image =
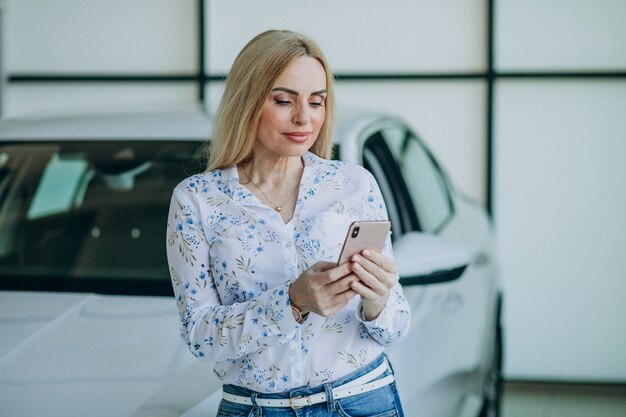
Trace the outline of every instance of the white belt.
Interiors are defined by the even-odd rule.
[[[392,383],[395,380],[392,374],[380,379],[373,381],[372,380],[385,372],[388,368],[386,357],[382,364],[373,370],[362,376],[332,389],[333,399],[340,399],[368,392]],[[295,409],[315,404],[322,403],[327,401],[327,395],[325,391],[314,395],[280,399],[270,399],[256,398],[256,405],[263,407],[290,407]],[[253,405],[251,397],[245,397],[223,392],[223,399],[229,402],[246,405]]]

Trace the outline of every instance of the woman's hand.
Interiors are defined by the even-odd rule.
[[[350,268],[359,279],[350,283],[352,289],[361,296],[365,321],[370,321],[376,319],[382,311],[389,297],[391,288],[395,285],[397,272],[395,263],[390,259],[371,249],[365,249],[359,254],[353,255],[349,264]]]
[[[349,262],[339,266],[330,262],[318,262],[302,273],[298,279],[289,286],[289,294],[291,303],[301,310],[303,314],[312,311],[319,315],[326,317],[330,316],[343,308],[357,293],[351,289],[351,282],[359,280],[351,271]]]

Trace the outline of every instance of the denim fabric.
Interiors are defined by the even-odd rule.
[[[333,399],[330,394],[327,402],[293,410],[287,407],[283,408],[263,407],[237,404],[222,400],[216,417],[238,416],[243,417],[324,417],[328,416],[353,417],[403,417],[403,413],[395,382],[372,391],[350,397],[339,399]],[[285,393],[273,394],[264,394],[233,385],[224,385],[223,390],[228,393],[253,398],[253,403],[256,398],[290,398],[315,394],[326,391],[329,395],[332,389],[355,379],[373,370],[383,362],[385,354],[381,354],[378,358],[360,369],[335,381],[315,387],[300,387]],[[394,372],[390,369],[375,379],[382,378]]]

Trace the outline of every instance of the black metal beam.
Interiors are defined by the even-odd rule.
[[[201,104],[205,104],[205,87],[207,79],[206,75],[205,48],[206,27],[205,26],[205,0],[198,0],[198,73],[198,98]]]
[[[626,79],[626,71],[566,72],[541,72],[537,71],[521,72],[499,72],[492,69],[491,71],[476,73],[385,73],[357,74],[341,73],[335,74],[335,79],[342,81],[400,81],[404,80],[417,81],[452,81],[456,80],[463,81],[496,81],[500,79],[605,79]],[[201,83],[204,87],[207,82],[220,82],[226,78],[226,74],[207,75],[195,74],[77,74],[14,73],[8,76],[8,82],[15,83],[32,83],[79,82],[194,82]]]
[[[509,79],[573,79],[621,79],[626,78],[626,71],[514,71],[503,71],[494,73],[496,78]]]
[[[485,78],[486,74],[482,72],[449,72],[451,73],[442,72],[440,73],[339,73],[334,75],[336,80],[345,81],[380,81],[411,80],[440,80],[444,81],[453,80],[481,80]]]
[[[486,189],[486,209],[489,216],[493,221],[493,188],[494,184],[493,179],[494,151],[493,130],[494,120],[493,116],[494,102],[494,84],[497,76],[495,71],[494,64],[495,47],[494,46],[494,14],[495,0],[487,0],[487,32],[486,36],[487,48],[487,69],[486,80],[487,84],[486,99],[486,166],[487,170],[485,183]]]
[[[81,82],[90,83],[94,82],[98,83],[127,82],[198,82],[199,78],[196,74],[161,74],[157,75],[145,74],[37,74],[19,73],[8,76],[9,83],[50,83]]]

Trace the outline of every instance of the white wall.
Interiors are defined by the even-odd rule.
[[[5,0],[6,35],[5,40],[5,69],[7,73],[40,74],[50,75],[59,74],[155,74],[182,73],[193,74],[197,67],[196,46],[196,1],[150,0],[109,0],[105,1],[89,0]],[[5,102],[4,117],[36,112],[64,111],[64,109],[83,109],[89,107],[150,104],[163,101],[176,102],[188,102],[197,99],[197,89],[193,83],[176,83],[156,84],[123,82],[111,84],[105,83],[12,83],[6,86],[4,93]]]
[[[503,83],[497,88],[498,117],[496,125],[495,214],[506,294],[505,304],[507,376],[511,378],[536,379],[622,381],[626,380],[626,302],[626,116],[626,82],[539,82],[520,81]]]
[[[341,72],[464,71],[485,69],[484,35],[485,31],[485,7],[482,1],[470,0],[451,0],[427,1],[401,0],[389,2],[354,0],[319,0],[315,2],[295,2],[288,0],[272,0],[263,2],[261,8],[252,0],[236,0],[226,1],[214,0],[208,2],[207,12],[210,31],[207,54],[210,71],[219,73],[227,71],[239,50],[255,35],[267,29],[288,29],[300,31],[314,38],[325,52],[333,70]]]
[[[10,70],[16,72],[28,72],[35,71],[51,73],[59,72],[142,73],[176,72],[194,72],[196,65],[196,36],[195,1],[149,0],[108,0],[104,2],[96,0],[56,0],[52,2],[43,0],[8,0],[11,27],[8,48],[8,61]]]
[[[484,70],[486,61],[485,38],[485,5],[483,1],[469,0],[414,1],[410,0],[386,2],[356,0],[303,2],[284,0],[264,1],[262,7],[253,7],[256,3],[249,0],[210,1],[207,8],[208,40],[206,45],[207,67],[212,73],[226,74],[239,51],[254,35],[271,28],[289,29],[305,33],[317,41],[327,57],[334,72],[355,74],[362,73],[445,72],[475,72]],[[463,191],[481,202],[486,202],[485,133],[485,87],[482,81],[452,81],[366,82],[338,81],[337,86],[338,103],[385,111],[404,116],[439,158],[453,179]],[[209,89],[208,97],[214,104],[219,98],[219,83]]]
[[[4,104],[5,96],[4,92],[6,87],[5,60],[5,50],[4,46],[6,42],[5,41],[6,32],[5,13],[5,0],[0,0],[0,117],[4,112]]]
[[[624,70],[626,66],[626,3],[622,0],[496,0],[496,66],[498,70],[509,70],[513,71],[528,70]]]
[[[626,381],[626,174],[626,79],[616,81],[597,79],[541,80],[499,80],[496,88],[494,141],[494,212],[505,287],[506,358],[505,369],[508,378],[586,381]],[[548,2],[539,0],[499,0],[496,7],[497,35],[496,68],[507,71],[613,71],[626,70],[626,2],[619,0],[552,0]]]

